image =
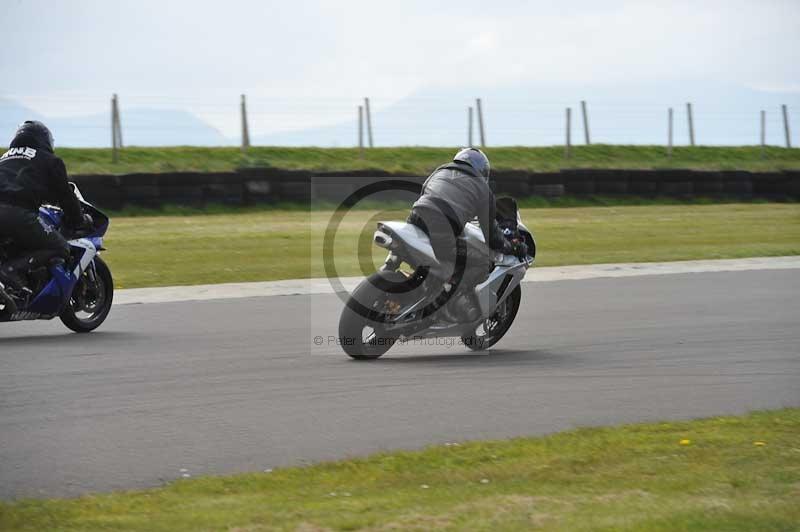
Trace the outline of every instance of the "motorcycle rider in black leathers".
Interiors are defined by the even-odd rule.
[[[462,294],[469,294],[471,289],[487,274],[492,264],[484,260],[483,264],[467,256],[466,248],[458,238],[462,233],[466,223],[477,218],[484,236],[484,240],[491,249],[502,253],[523,256],[526,252],[523,244],[512,245],[504,236],[495,218],[495,197],[489,185],[490,163],[485,154],[477,148],[466,148],[459,151],[451,162],[437,168],[424,182],[419,199],[414,203],[407,221],[423,230],[429,237],[437,259],[444,267],[444,277],[450,281],[444,287],[453,286]],[[477,307],[474,297],[467,296],[465,313],[468,320],[476,319]]]
[[[60,233],[40,223],[37,211],[42,204],[53,204],[62,207],[66,226],[75,228],[88,222],[81,213],[81,206],[68,183],[65,163],[53,153],[53,136],[45,125],[37,121],[26,121],[19,126],[8,150],[0,156],[0,238],[10,238],[25,255],[11,260],[0,265],[0,284],[15,290],[23,290],[25,282],[20,274],[44,265],[56,257],[69,258],[70,249],[68,243]]]

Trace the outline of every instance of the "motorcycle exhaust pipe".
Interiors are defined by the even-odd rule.
[[[392,237],[382,231],[379,230],[374,232],[373,239],[374,243],[378,246],[387,249],[389,249],[393,241]]]

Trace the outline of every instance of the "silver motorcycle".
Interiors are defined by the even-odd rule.
[[[521,302],[521,281],[535,260],[536,248],[534,236],[521,220],[516,202],[511,198],[498,198],[496,208],[498,222],[506,237],[524,242],[527,248],[526,256],[507,255],[493,251],[487,245],[480,227],[474,221],[466,224],[460,239],[463,275],[454,283],[444,266],[438,262],[427,235],[415,225],[404,222],[379,222],[372,243],[390,252],[380,270],[362,281],[349,296],[339,321],[339,342],[345,353],[357,360],[378,359],[396,343],[428,338],[459,337],[465,346],[472,350],[485,350],[496,344],[512,326]]]

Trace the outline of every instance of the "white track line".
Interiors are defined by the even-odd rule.
[[[550,282],[557,281],[676,274],[786,269],[800,269],[800,256],[737,259],[646,263],[603,264],[532,268],[528,272],[523,282]],[[329,294],[335,292],[326,278],[277,281],[146,288],[116,290],[114,303],[118,305],[196,301],[272,296],[321,294]],[[346,290],[351,290],[361,281],[362,277],[350,277],[340,279]]]

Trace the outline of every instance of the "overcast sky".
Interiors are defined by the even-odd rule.
[[[137,105],[158,104],[193,110],[230,134],[236,123],[227,106],[235,105],[240,92],[257,101],[303,100],[311,107],[355,100],[366,94],[385,104],[429,88],[502,86],[540,83],[620,84],[635,80],[639,82],[711,80],[771,91],[800,91],[800,0],[606,1],[542,2],[522,1],[407,1],[233,0],[209,2],[200,0],[141,0],[122,2],[102,0],[1,0],[0,33],[5,48],[0,58],[0,96],[13,98],[49,116],[105,110],[110,93],[117,92],[125,103]]]

